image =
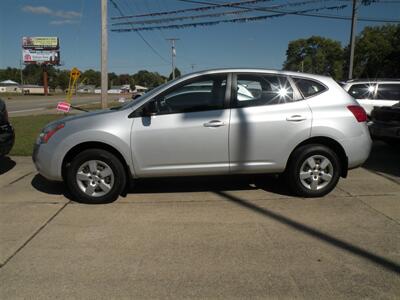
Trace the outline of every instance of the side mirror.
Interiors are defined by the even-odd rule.
[[[149,101],[143,108],[143,116],[148,117],[150,117],[156,115],[157,109],[156,101]]]

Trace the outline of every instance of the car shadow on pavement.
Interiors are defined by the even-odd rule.
[[[212,192],[217,191],[225,191],[252,190],[261,189],[267,192],[287,196],[292,196],[292,195],[281,179],[274,175],[230,175],[226,176],[208,176],[186,177],[177,177],[155,178],[142,179],[133,181],[127,192],[127,195],[132,194],[168,193]],[[30,184],[37,190],[44,193],[54,195],[62,195],[70,200],[75,201],[69,193],[64,183],[60,182],[50,181],[39,174],[36,174]]]
[[[393,145],[387,144],[381,141],[374,141],[370,155],[368,159],[364,164],[363,167],[369,170],[382,173],[393,176],[400,177],[400,148]]]
[[[9,171],[15,167],[16,163],[16,162],[9,157],[7,156],[3,156],[5,157],[0,157],[0,175],[7,173]]]
[[[339,249],[358,256],[383,268],[400,275],[400,265],[394,261],[378,255],[350,243],[342,240],[304,224],[291,219],[281,214],[272,211],[264,207],[261,207],[249,201],[230,194],[228,194],[222,191],[215,191],[216,194],[222,197],[227,201],[237,205],[280,223],[290,228],[317,239]]]
[[[69,193],[63,182],[51,181],[48,180],[39,174],[36,174],[33,179],[32,178],[31,184],[35,189],[41,192],[52,195],[62,195],[68,199],[73,200],[71,195]]]
[[[291,195],[284,185],[282,180],[273,175],[228,175],[226,176],[207,176],[185,177],[152,178],[136,180],[129,189],[128,193],[136,194],[147,193],[174,193],[197,192],[229,191],[262,189],[268,192],[284,195]]]

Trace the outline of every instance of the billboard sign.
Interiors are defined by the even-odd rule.
[[[58,49],[59,47],[59,41],[58,37],[23,37],[22,42],[22,47],[25,49]]]
[[[38,63],[36,64],[41,64],[46,63],[51,64],[58,65],[60,61],[60,56],[59,51],[53,50],[39,50],[27,49],[23,49],[22,52],[22,58],[24,63],[27,64],[31,63],[33,64]]]

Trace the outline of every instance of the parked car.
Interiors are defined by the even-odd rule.
[[[369,156],[372,141],[366,124],[367,116],[363,108],[330,77],[290,72],[259,69],[221,69],[192,73],[160,86],[147,93],[142,97],[119,108],[88,113],[70,117],[51,123],[43,129],[35,145],[33,159],[40,174],[51,180],[65,181],[72,195],[79,201],[94,203],[112,202],[123,192],[128,180],[137,178],[173,176],[213,175],[247,173],[279,173],[284,175],[291,190],[298,195],[308,197],[318,197],[328,194],[336,185],[340,176],[346,177],[348,169],[359,167]]]
[[[375,107],[371,114],[371,118],[372,122],[370,126],[369,126],[371,134],[373,138],[382,140],[387,142],[391,144],[395,144],[400,145],[400,101],[398,103],[390,107]]]
[[[384,106],[391,106],[397,103],[400,99],[400,79],[389,79],[367,80],[363,80],[352,80],[346,83],[343,87],[349,94],[355,98],[366,111],[369,117],[374,107],[375,106],[381,107]]]
[[[135,100],[144,95],[144,92],[140,92],[132,94],[132,100]]]
[[[14,130],[13,128],[9,122],[8,116],[8,112],[6,108],[6,105],[4,101],[0,99],[0,157],[7,155],[11,150],[14,144],[15,139],[15,135]]]

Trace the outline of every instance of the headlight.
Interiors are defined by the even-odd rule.
[[[37,142],[39,144],[43,143],[47,143],[50,138],[59,130],[65,127],[65,123],[56,123],[52,125],[45,127],[38,137]]]

